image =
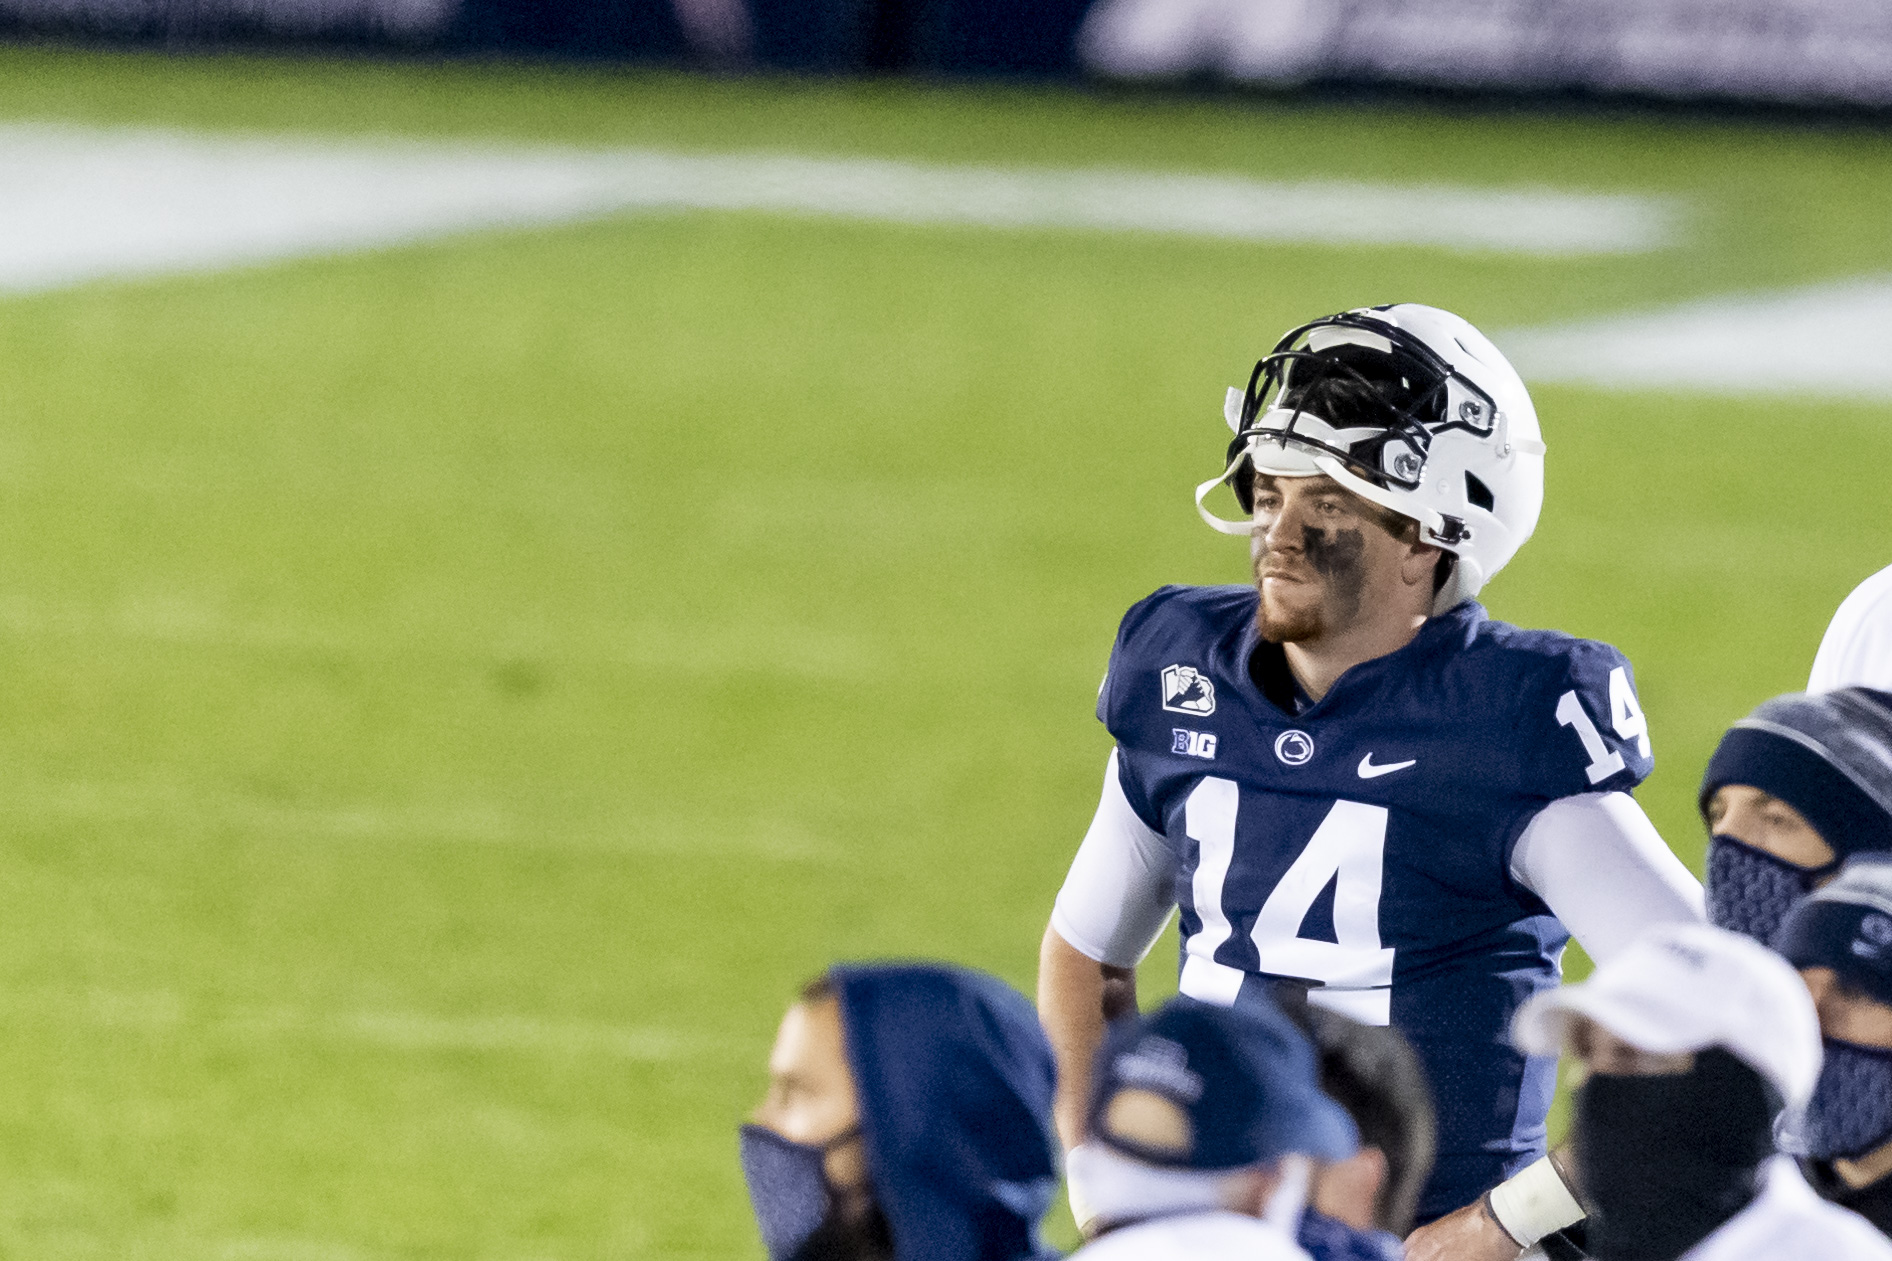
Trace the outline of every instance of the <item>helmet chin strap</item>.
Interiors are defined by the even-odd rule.
[[[1252,521],[1232,521],[1219,517],[1206,507],[1204,500],[1216,487],[1225,483],[1234,475],[1242,462],[1243,454],[1238,454],[1221,475],[1206,481],[1196,487],[1194,498],[1196,508],[1200,516],[1211,528],[1228,535],[1247,536],[1253,533],[1254,525]]]

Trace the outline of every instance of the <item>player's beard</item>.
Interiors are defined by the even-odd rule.
[[[1260,634],[1263,639],[1276,644],[1298,643],[1320,638],[1327,630],[1324,599],[1292,608],[1271,600],[1267,584],[1258,578],[1260,593],[1257,621]]]
[[[1336,628],[1336,617],[1342,625],[1359,615],[1365,582],[1364,539],[1358,530],[1327,532],[1304,527],[1300,557],[1269,554],[1257,534],[1250,543],[1255,579],[1260,597],[1256,621],[1262,638],[1275,643],[1298,643],[1318,639]],[[1269,568],[1287,571],[1294,586],[1315,598],[1293,604],[1272,596],[1267,576]]]

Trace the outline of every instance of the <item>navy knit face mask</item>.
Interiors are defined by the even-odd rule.
[[[744,1124],[740,1129],[740,1158],[761,1236],[771,1261],[783,1261],[795,1255],[826,1222],[834,1201],[824,1168],[828,1151],[859,1133],[852,1129],[822,1145],[796,1143],[764,1127]]]
[[[1802,1138],[1808,1155],[1820,1160],[1861,1157],[1892,1140],[1892,1049],[1866,1046],[1827,1037],[1824,1041],[1824,1059],[1820,1078],[1802,1124]]]
[[[1716,834],[1710,839],[1705,892],[1710,923],[1769,945],[1792,906],[1815,888],[1819,881],[1839,868],[1837,862],[1816,868],[1800,867],[1727,835]]]

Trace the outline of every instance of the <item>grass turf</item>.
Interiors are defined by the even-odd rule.
[[[1495,327],[1892,266],[1892,144],[1873,130],[1285,105],[995,89],[745,81],[539,68],[163,58],[0,51],[0,117],[1081,163],[1651,191],[1687,199],[1690,238],[1650,258],[1531,261],[1410,251],[1264,247],[1057,232],[1005,234],[710,215],[637,217],[201,277],[104,285],[0,302],[0,816],[0,1078],[0,1253],[37,1257],[754,1257],[731,1131],[758,1092],[772,1026],[794,986],[835,957],[926,953],[990,968],[1029,990],[1043,917],[1093,801],[1106,744],[1091,699],[1121,609],[1161,582],[1241,580],[1244,549],[1196,524],[1186,490],[1221,454],[1220,395],[1283,326],[1344,305],[1416,296]],[[1764,696],[1797,686],[1837,599],[1886,556],[1892,407],[1626,395],[1543,388],[1550,496],[1537,537],[1487,594],[1495,615],[1611,639],[1635,661],[1659,762],[1642,799],[1679,852],[1699,863],[1693,783],[1721,727]],[[1167,945],[1145,970],[1149,994],[1170,988]]]

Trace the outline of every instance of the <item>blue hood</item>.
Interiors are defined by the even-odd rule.
[[[1039,1238],[1038,1227],[1058,1184],[1057,1146],[1051,1120],[1056,1064],[1033,1007],[1017,992],[993,977],[941,964],[839,965],[828,972],[838,998],[874,1194],[890,1225],[897,1261],[1002,1261],[1055,1256]]]

